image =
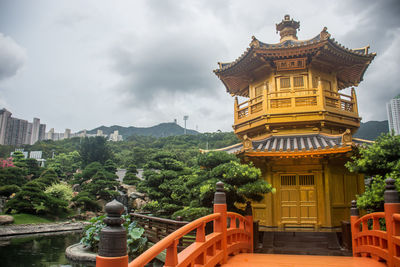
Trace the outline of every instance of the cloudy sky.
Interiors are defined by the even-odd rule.
[[[400,92],[400,0],[285,1],[170,0],[116,1],[95,0],[91,1],[69,0],[60,1],[48,0],[0,0],[0,106],[9,109],[15,117],[31,120],[36,117],[57,131],[91,129],[101,125],[148,126],[177,119],[179,124],[183,124],[183,115],[189,115],[188,127],[202,131],[230,131],[233,120],[233,99],[213,73],[218,61],[226,62],[234,60],[242,54],[248,46],[253,35],[263,42],[274,43],[279,42],[279,36],[275,31],[275,23],[280,22],[285,14],[289,14],[301,23],[299,39],[311,39],[326,26],[333,37],[346,47],[358,48],[369,44],[377,56],[365,74],[364,80],[357,89],[360,115],[364,121],[386,119],[385,103]]]

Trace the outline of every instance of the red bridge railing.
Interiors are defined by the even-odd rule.
[[[359,218],[359,211],[356,206],[356,201],[352,200],[351,215],[352,242],[353,248],[353,257],[369,257],[378,261],[386,262],[389,267],[400,266],[400,205],[399,197],[394,184],[395,180],[389,178],[386,181],[386,189],[384,195],[385,202],[384,207],[384,212],[371,213]]]
[[[106,234],[103,239],[101,234],[99,247],[105,247],[103,250],[99,249],[99,254],[96,259],[96,267],[143,267],[163,251],[166,250],[165,267],[178,266],[214,266],[218,264],[226,263],[229,255],[233,255],[245,252],[253,253],[253,221],[250,203],[246,206],[246,216],[231,212],[227,212],[226,197],[224,191],[222,182],[217,182],[217,191],[214,197],[214,213],[191,222],[172,233],[157,243],[128,264],[125,244],[125,251],[116,250],[114,246],[118,247],[123,242],[112,240]],[[178,245],[180,241],[184,236],[193,231],[196,231],[195,241],[182,251],[178,253]],[[205,227],[208,222],[213,222],[213,233],[206,235]],[[104,221],[107,223],[108,216]]]

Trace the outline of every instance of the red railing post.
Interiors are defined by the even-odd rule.
[[[253,221],[252,210],[251,203],[252,202],[248,201],[246,206],[245,213],[246,214],[245,217],[247,220],[249,225],[248,226],[248,230],[250,233],[250,243],[251,249],[250,253],[253,253],[254,251],[254,236]]]
[[[98,254],[96,258],[96,267],[128,267],[127,242],[127,236],[125,228],[121,224],[125,221],[120,217],[124,210],[124,206],[119,202],[115,200],[106,204],[105,209],[107,216],[104,220],[104,222],[107,226],[101,230],[100,236],[99,249]]]
[[[167,248],[165,262],[164,267],[173,267],[177,265],[178,263],[178,257],[177,246],[179,242],[179,240],[174,240],[170,246],[168,247]]]
[[[384,193],[384,198],[385,202],[384,206],[386,225],[388,248],[389,255],[387,263],[389,267],[394,267],[393,259],[394,255],[394,251],[393,238],[392,238],[394,231],[394,225],[393,214],[400,213],[400,203],[398,193],[395,186],[395,180],[391,178],[387,178],[385,182],[386,182],[386,189]]]
[[[221,248],[223,252],[223,258],[222,263],[227,263],[228,258],[227,249],[227,213],[226,196],[224,190],[224,183],[220,181],[221,182],[217,182],[216,187],[216,192],[214,196],[214,213],[220,213],[221,215],[219,220],[215,220],[214,223],[214,232],[222,232]]]
[[[357,204],[356,200],[352,200],[351,203],[351,207],[350,211],[351,219],[350,217],[351,226],[352,244],[353,257],[360,256],[355,252],[358,246],[358,243],[355,237],[358,232],[359,234],[359,228],[355,226],[355,222],[359,219],[359,209],[357,208]]]

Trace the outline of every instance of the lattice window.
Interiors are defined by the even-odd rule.
[[[339,101],[336,99],[334,99],[326,97],[325,100],[326,106],[337,108],[338,108]]]
[[[354,111],[353,108],[353,104],[351,103],[341,101],[341,109],[347,111],[353,112]]]
[[[296,175],[282,175],[281,178],[281,186],[296,186]]]
[[[314,88],[318,88],[318,77],[314,76],[312,78],[312,87]]]
[[[327,80],[321,80],[322,82],[322,86],[324,90],[332,91],[331,82]]]
[[[263,86],[259,86],[255,88],[255,97],[261,96],[263,93]]]
[[[298,106],[313,106],[317,105],[317,98],[315,97],[297,97],[295,100],[295,105]]]
[[[239,111],[238,112],[238,117],[239,119],[247,116],[248,114],[248,108],[244,108],[246,109],[243,109]]]
[[[296,76],[298,77],[293,77],[293,81],[294,87],[304,87],[304,81],[303,76]]]
[[[280,87],[281,89],[285,89],[290,88],[290,78],[288,77],[282,77],[284,78],[280,78]]]
[[[289,98],[285,98],[283,99],[272,99],[270,103],[271,103],[271,108],[284,108],[291,107],[291,99]]]
[[[251,106],[251,112],[252,114],[258,112],[262,110],[262,102],[255,104]]]
[[[299,175],[299,185],[307,186],[308,185],[315,185],[315,182],[314,175]]]

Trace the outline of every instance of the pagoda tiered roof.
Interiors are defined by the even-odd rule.
[[[345,47],[339,43],[328,33],[325,27],[322,32],[310,40],[283,39],[280,43],[273,44],[263,43],[253,36],[249,48],[238,58],[235,61],[227,63],[218,63],[220,68],[213,71],[222,81],[226,87],[229,93],[242,96],[248,96],[248,90],[246,90],[250,82],[256,79],[258,75],[264,75],[269,72],[273,72],[276,68],[276,60],[299,58],[304,58],[307,65],[312,65],[324,70],[337,73],[338,83],[339,90],[352,86],[357,86],[360,81],[362,81],[364,73],[371,62],[377,53],[369,53],[369,46],[355,49],[350,49]]]
[[[272,135],[264,139],[251,141],[251,146],[246,148],[242,143],[219,149],[218,150],[237,154],[244,153],[249,156],[293,157],[312,155],[334,154],[341,153],[345,153],[351,151],[356,146],[368,145],[374,142],[372,141],[354,138],[349,142],[343,141],[343,135],[311,134],[303,134],[301,135]]]

